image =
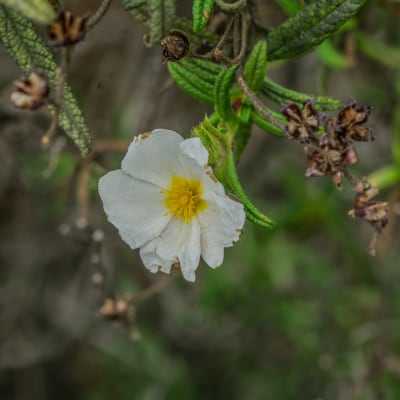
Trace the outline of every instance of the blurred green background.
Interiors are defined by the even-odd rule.
[[[97,192],[97,179],[106,172],[99,164],[86,165],[60,131],[50,150],[42,151],[39,140],[49,124],[45,111],[34,113],[16,111],[8,103],[13,81],[21,75],[9,56],[0,47],[0,400],[73,399],[85,400],[134,399],[326,399],[400,399],[400,301],[399,232],[400,186],[395,180],[378,181],[384,186],[379,199],[391,201],[390,224],[379,239],[377,257],[369,257],[367,248],[372,231],[368,225],[346,216],[354,197],[348,185],[339,193],[329,179],[305,179],[305,157],[301,146],[255,129],[239,165],[240,178],[250,198],[279,224],[272,233],[247,222],[240,241],[226,252],[224,264],[215,271],[200,265],[195,285],[187,283],[179,275],[153,296],[144,291],[164,278],[145,271],[136,251],[132,251],[119,239],[117,231],[106,221]],[[104,146],[98,161],[107,168],[118,168],[125,146],[136,134],[161,127],[175,130],[187,136],[210,109],[196,103],[171,83],[159,48],[149,49],[142,44],[145,31],[116,1],[107,14],[74,53],[69,78],[96,141]],[[321,48],[294,60],[269,66],[269,76],[292,89],[318,94],[328,94],[345,100],[351,97],[374,108],[369,123],[377,140],[357,145],[360,161],[352,171],[361,178],[399,161],[400,99],[400,2],[370,0],[358,18]],[[107,297],[134,296],[128,319],[120,323],[102,318],[98,310]],[[259,2],[263,20],[274,26],[286,18],[282,1]],[[99,1],[65,1],[78,16],[95,10]],[[181,13],[190,13],[191,2],[180,2]],[[90,224],[84,224],[79,216],[88,212]]]

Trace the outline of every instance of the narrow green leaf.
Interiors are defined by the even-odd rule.
[[[212,12],[214,6],[215,0],[194,0],[193,5],[192,11],[193,17],[193,28],[194,32],[198,32],[204,29],[208,22]]]
[[[348,20],[357,13],[364,4],[366,0],[321,0],[312,3],[299,11],[279,26],[271,31],[268,36],[268,59],[273,60],[289,58],[296,56],[317,45],[335,32]]]
[[[46,73],[53,91],[55,90],[57,83],[57,76],[56,72],[57,66],[53,54],[36,32],[32,23],[23,16],[0,5],[0,41],[21,69],[26,74],[32,68],[40,69]],[[83,155],[87,155],[91,149],[91,137],[77,102],[73,94],[69,85],[65,83],[63,91],[64,96],[59,118],[59,123],[65,132],[75,143]]]
[[[241,201],[244,206],[246,213],[247,218],[252,222],[262,227],[266,228],[271,229],[275,226],[275,222],[270,218],[258,210],[254,204],[250,200],[245,193],[237,175],[233,156],[230,150],[227,155],[226,162],[226,168],[224,172],[224,176],[222,178],[217,176],[224,184],[227,190],[231,192],[237,199]]]
[[[203,66],[202,64],[198,64],[193,58],[183,58],[179,63],[188,71],[195,75],[200,79],[213,85],[215,84],[217,75],[222,69],[223,67],[217,70],[218,72],[211,71]],[[199,61],[207,62],[208,61],[200,60]],[[208,63],[211,64],[213,63]]]
[[[299,1],[295,0],[275,0],[278,5],[282,8],[285,13],[290,15],[293,14],[301,9],[301,5],[300,5]]]
[[[131,13],[134,18],[140,22],[146,23],[149,19],[149,14],[147,4],[147,0],[122,0],[122,4],[125,9]]]
[[[331,39],[327,39],[316,47],[316,51],[323,63],[327,66],[332,68],[339,69],[345,68],[351,66],[352,64],[351,60],[347,58],[338,51],[333,45]]]
[[[368,181],[375,187],[380,189],[384,189],[388,187],[392,187],[400,182],[400,166],[396,165],[389,165],[380,168],[372,173],[368,176]]]
[[[270,218],[259,211],[246,195],[242,187],[237,175],[232,149],[233,132],[220,119],[216,113],[208,119],[207,117],[197,126],[193,130],[193,135],[199,137],[209,153],[209,161],[213,169],[215,175],[224,186],[226,190],[235,196],[243,205],[245,209],[247,218],[258,225],[270,229],[276,224]],[[216,127],[211,119],[215,120]]]
[[[169,72],[180,88],[192,97],[201,102],[212,105],[214,104],[214,86],[207,81],[202,79],[198,76],[189,70],[184,67],[181,63],[175,62],[169,62],[167,65]]]
[[[8,7],[22,14],[27,18],[32,20],[38,23],[45,24],[49,24],[53,22],[56,17],[56,13],[50,4],[47,0],[0,0],[0,4]]]
[[[399,68],[400,64],[400,48],[398,47],[391,46],[384,42],[379,40],[372,36],[361,32],[358,32],[356,36],[357,48],[361,51],[367,56],[373,60],[386,66],[390,68]]]
[[[315,103],[314,107],[318,110],[333,111],[339,109],[343,106],[343,102],[339,100],[330,97],[322,96],[315,96],[311,94],[306,94],[291,90],[282,86],[270,79],[266,76],[261,90],[263,94],[272,100],[280,105],[282,105],[290,101],[300,104],[309,99],[314,99]]]
[[[216,81],[214,88],[215,108],[217,113],[224,119],[228,121],[236,118],[232,108],[231,102],[230,91],[232,84],[235,80],[235,76],[238,66],[239,65],[233,65],[232,67],[223,69],[218,75]]]
[[[149,23],[150,32],[145,39],[145,44],[150,47],[157,45],[161,42],[162,38],[166,36],[173,25],[176,13],[176,9],[175,0],[148,0],[147,3],[148,7]]]
[[[254,110],[253,109],[251,116],[252,122],[258,126],[267,133],[280,137],[284,137],[284,133],[277,127],[269,121],[264,118],[258,111]]]
[[[244,73],[245,79],[248,85],[253,91],[257,92],[261,88],[264,79],[267,61],[267,43],[264,39],[255,44],[244,67]]]

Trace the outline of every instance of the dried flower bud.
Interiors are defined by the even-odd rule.
[[[187,36],[184,32],[177,30],[171,30],[168,36],[161,41],[161,45],[163,46],[163,63],[166,63],[168,61],[177,61],[181,59],[187,55],[190,49],[190,44],[189,40]]]
[[[16,108],[34,110],[43,105],[47,98],[50,90],[48,82],[45,76],[42,72],[35,70],[31,70],[29,73],[27,78],[22,78],[19,80],[14,82],[15,90],[11,95],[10,100]]]
[[[123,298],[117,297],[115,298],[107,298],[102,305],[99,310],[100,313],[104,318],[112,320],[124,320],[126,317],[128,312],[129,306],[128,302]]]
[[[347,140],[364,141],[374,140],[372,133],[370,129],[360,126],[368,121],[368,119],[372,109],[368,106],[361,106],[357,107],[356,101],[352,100],[338,113],[337,120],[335,126],[335,130]]]
[[[286,135],[291,139],[299,140],[300,143],[310,143],[314,138],[314,133],[318,130],[319,124],[319,118],[318,113],[314,109],[312,100],[308,100],[303,103],[303,107],[301,110],[298,105],[294,103],[290,103],[283,106],[281,112],[286,117],[288,124],[285,130]]]
[[[87,17],[79,17],[75,18],[70,11],[62,11],[59,15],[57,19],[53,24],[48,27],[48,34],[50,38],[49,43],[52,46],[56,47],[69,46],[74,44],[84,39],[86,33],[86,29]]]
[[[348,165],[356,163],[358,159],[354,147],[350,146],[343,149],[337,149],[331,141],[328,134],[324,134],[319,141],[319,146],[307,147],[305,149],[307,157],[307,162],[308,168],[306,171],[306,177],[317,176],[322,176],[329,173],[338,189],[341,189],[341,180],[343,175],[343,171],[347,168]]]
[[[349,211],[348,215],[354,218],[356,217],[364,219],[368,222],[380,233],[387,224],[388,222],[388,203],[380,201],[372,201],[371,199],[377,196],[379,192],[379,190],[371,185],[366,181],[361,182],[355,187],[356,193],[354,208]]]

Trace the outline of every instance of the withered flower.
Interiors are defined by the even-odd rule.
[[[379,194],[379,190],[366,181],[362,181],[355,188],[356,194],[354,208],[349,211],[348,215],[354,218],[356,217],[364,219],[368,222],[380,233],[387,224],[388,222],[388,203],[386,202],[371,200]]]
[[[120,297],[114,298],[108,298],[104,301],[99,310],[100,313],[104,318],[112,320],[124,320],[127,316],[130,305],[124,298]]]
[[[318,113],[314,109],[312,100],[306,100],[303,104],[302,110],[296,103],[289,103],[283,106],[281,110],[282,114],[286,117],[288,124],[285,128],[285,133],[288,138],[297,140],[301,143],[308,143],[312,142],[314,138],[314,134],[318,129],[320,121]]]
[[[367,106],[360,106],[358,107],[355,101],[351,99],[347,104],[338,114],[337,119],[335,126],[335,130],[347,140],[364,141],[374,140],[371,130],[362,126],[368,119],[371,112],[371,107]]]
[[[36,109],[43,105],[47,98],[50,90],[50,87],[46,77],[41,71],[35,70],[31,70],[29,73],[27,78],[24,77],[19,80],[14,82],[15,90],[11,95],[10,100],[15,107],[23,109],[35,110]]]
[[[348,165],[356,163],[358,159],[354,147],[350,146],[343,149],[336,148],[334,143],[329,138],[328,134],[324,134],[319,141],[318,146],[309,146],[305,148],[308,168],[306,171],[306,177],[317,176],[322,176],[328,174],[330,174],[334,182],[338,189],[341,189],[341,180],[343,175],[343,171],[347,168]]]
[[[163,46],[163,63],[166,63],[168,61],[177,61],[181,59],[187,55],[190,49],[190,44],[189,40],[187,36],[184,32],[177,30],[171,30],[168,36],[161,41],[161,45]]]
[[[70,46],[84,39],[86,32],[86,25],[88,17],[74,17],[70,11],[62,11],[59,15],[57,19],[53,24],[48,27],[49,43],[52,46],[57,47]]]

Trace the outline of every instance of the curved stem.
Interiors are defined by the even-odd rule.
[[[245,80],[243,74],[242,69],[240,69],[238,74],[237,81],[239,85],[254,107],[260,114],[277,127],[283,131],[286,126],[282,123],[264,108],[262,103],[255,93],[250,89]]]
[[[112,0],[103,0],[102,4],[100,6],[94,15],[89,18],[87,25],[87,31],[91,30],[103,17],[107,11],[110,5]]]
[[[223,0],[216,0],[216,3],[221,10],[224,10],[222,11],[233,13],[237,11],[243,7],[247,4],[247,0],[237,0],[236,2],[232,3],[228,3]]]

